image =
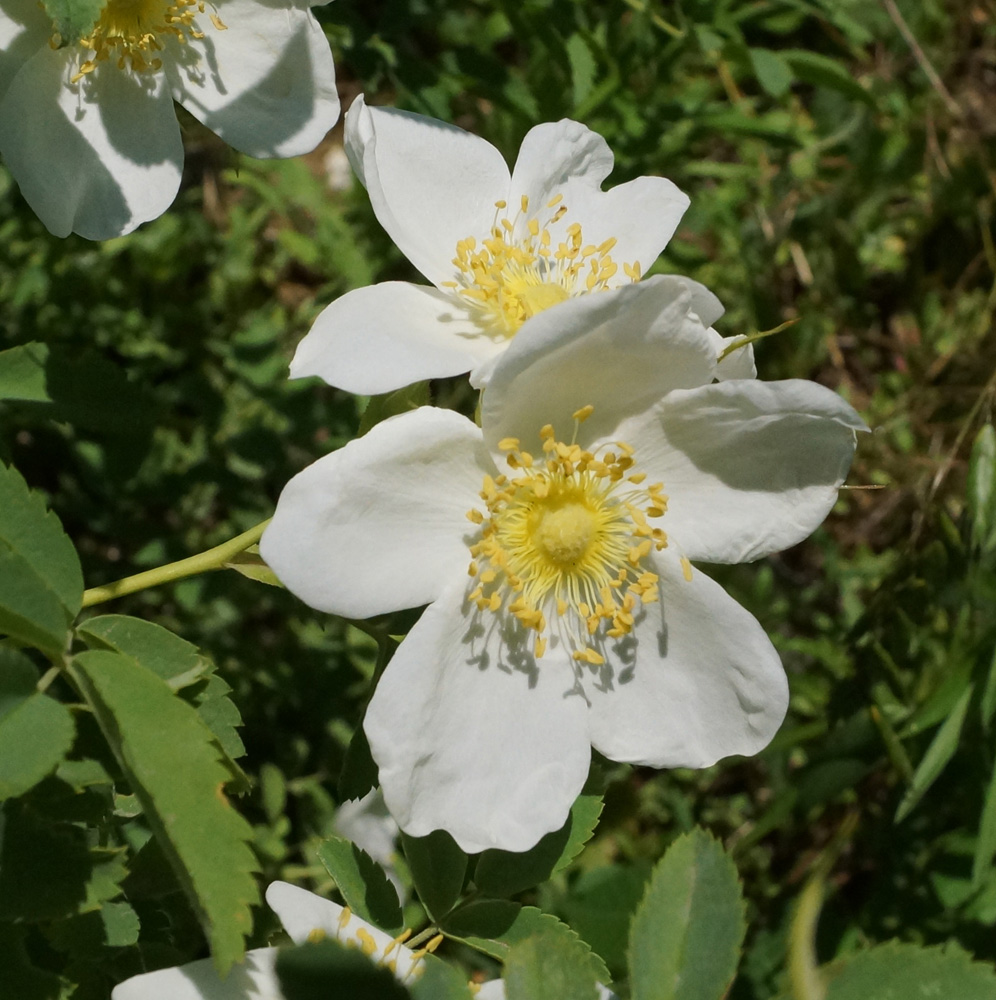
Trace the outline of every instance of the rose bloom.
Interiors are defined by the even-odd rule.
[[[786,713],[788,689],[780,659],[757,621],[692,562],[740,563],[783,549],[807,537],[831,510],[852,458],[861,419],[837,394],[811,381],[717,381],[716,340],[709,329],[722,308],[705,288],[679,278],[658,277],[589,298],[572,300],[531,320],[530,336],[515,339],[498,361],[483,397],[480,427],[455,412],[427,407],[392,418],[298,474],[285,488],[261,543],[262,556],[289,588],[314,608],[356,619],[429,604],[384,671],[363,721],[388,807],[409,835],[446,829],[468,853],[493,848],[522,852],[562,825],[588,774],[591,745],[611,760],[660,767],[705,767],[731,754],[754,754],[768,743]]]
[[[580,123],[568,120],[538,125],[525,136],[511,175],[499,151],[480,137],[433,119],[392,109],[368,107],[360,95],[346,115],[345,149],[367,191],[377,218],[399,248],[433,285],[388,282],[353,290],[328,305],[299,346],[291,365],[291,377],[318,375],[332,385],[357,393],[385,393],[422,379],[470,373],[474,385],[485,384],[491,365],[532,317],[563,302],[635,282],[652,265],[673,234],[689,200],[669,179],[642,176],[603,192],[601,185],[613,167],[613,154],[603,139]]]
[[[236,149],[257,157],[291,157],[312,150],[336,121],[339,111],[332,56],[324,33],[305,3],[294,0],[107,0],[95,24],[75,43],[63,38],[39,0],[0,0],[0,152],[30,206],[54,235],[66,237],[71,231],[93,240],[125,234],[143,222],[159,216],[174,200],[182,175],[183,145],[172,102],[177,102]]]

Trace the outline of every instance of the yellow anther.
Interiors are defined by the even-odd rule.
[[[601,255],[608,254],[616,245],[618,241],[615,237],[611,237],[606,240],[597,248],[597,252]]]
[[[307,937],[307,941],[310,943],[317,943],[323,941],[327,936],[326,932],[323,928],[317,927],[309,931]]]
[[[534,643],[534,657],[537,659],[542,658],[547,647],[547,639],[539,636]]]
[[[527,195],[521,195],[521,209],[522,213],[526,213],[528,211],[529,199]]]
[[[504,210],[507,206],[507,202],[504,200],[499,200],[495,202],[495,207],[500,210]]]
[[[559,204],[563,200],[563,196],[560,192],[547,203],[546,208],[553,208]]]
[[[338,930],[342,931],[349,922],[352,915],[351,908],[348,906],[344,906],[339,916],[338,921]]]
[[[372,935],[363,927],[356,928],[356,937],[360,944],[360,948],[363,953],[369,957],[377,951],[377,947],[376,942]]]
[[[482,512],[476,508],[472,508],[471,510],[467,511],[466,516],[472,523],[481,524],[484,522],[484,516]]]
[[[498,449],[502,451],[511,451],[519,448],[520,440],[514,437],[508,437],[501,439],[498,443]]]
[[[692,566],[687,557],[682,556],[680,560],[683,576],[687,583],[692,581]]]
[[[218,15],[214,13],[210,13],[209,17],[216,29],[221,30],[227,30],[227,26],[223,23]]]
[[[573,412],[573,419],[579,422],[583,422],[589,418],[594,411],[594,405],[589,404]]]

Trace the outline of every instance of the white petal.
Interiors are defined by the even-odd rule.
[[[504,980],[496,979],[482,984],[475,995],[476,1000],[505,1000],[506,996]],[[618,1000],[617,996],[599,982],[596,986],[598,993],[598,1000]]]
[[[330,384],[354,393],[373,394],[388,392],[420,380],[462,374],[505,348],[482,333],[457,297],[434,288],[401,282],[389,282],[352,290],[334,301],[322,312],[298,347],[290,368],[292,378],[317,375]]]
[[[486,141],[459,128],[426,117],[393,109],[367,106],[360,95],[346,114],[345,148],[369,194],[377,219],[413,265],[435,285],[453,279],[456,243],[469,236],[486,237],[496,216],[495,202],[508,197],[509,171],[500,153]]]
[[[753,343],[749,343],[737,348],[717,362],[716,377],[720,382],[732,379],[754,379],[757,375],[757,371],[754,356]],[[709,333],[712,339],[717,358],[721,358],[725,351],[739,341],[743,341],[742,337],[723,337],[711,327]]]
[[[132,977],[113,989],[110,1000],[284,1000],[274,970],[277,948],[263,948],[247,951],[244,963],[234,966],[223,981],[219,976],[211,959],[205,959],[178,967],[164,969]]]
[[[425,604],[435,599],[454,575],[465,576],[470,557],[465,538],[472,527],[465,512],[482,504],[478,496],[485,472],[495,473],[474,423],[452,411],[425,407],[378,424],[369,433],[311,465],[288,483],[279,499],[275,515],[260,542],[261,555],[288,588],[313,608],[358,618]]]
[[[276,881],[270,884],[266,892],[266,902],[278,915],[285,930],[296,944],[304,944],[315,930],[321,931],[329,937],[361,949],[375,962],[381,964],[394,960],[396,977],[403,982],[410,973],[415,962],[411,951],[407,947],[397,945],[391,936],[351,913],[347,915],[344,908],[315,894],[285,882]],[[370,951],[370,939],[375,947]]]
[[[42,5],[20,0],[0,0],[0,100],[5,93],[11,81],[23,64],[42,47],[47,47],[53,32],[52,22],[47,16]]]
[[[660,578],[660,603],[645,605],[632,634],[616,643],[616,657],[583,681],[591,706],[590,722],[593,746],[612,760],[662,767],[705,767],[728,755],[757,753],[770,741],[785,715],[788,702],[787,680],[778,655],[755,618],[696,568],[690,582],[685,580],[676,555],[666,550],[654,558]]]
[[[509,348],[497,360],[484,396],[482,422],[486,442],[494,449],[503,437],[518,437],[527,451],[538,446],[538,431],[548,422],[562,438],[571,436],[574,411],[591,404],[596,409],[582,429],[585,440],[611,435],[626,416],[646,410],[670,391],[711,383],[715,367],[715,353],[706,330],[690,310],[691,296],[682,279],[662,275],[618,290],[572,299],[525,322]]]
[[[404,831],[417,837],[444,828],[467,853],[493,848],[525,852],[547,833],[561,828],[587,777],[590,757],[585,697],[578,691],[569,661],[550,649],[539,662],[532,657],[532,639],[513,618],[471,611],[464,582],[459,578],[426,610],[386,668],[368,708],[364,724],[388,806]]]
[[[158,216],[172,203],[181,177],[183,150],[172,102],[161,74],[140,77],[119,71],[112,63],[103,64],[73,87],[65,83],[78,56],[69,48],[53,52],[47,45],[30,58],[13,79],[0,105],[0,149],[26,200],[53,234],[63,237],[73,231],[89,239],[105,239],[132,231],[138,224]]]
[[[671,181],[657,177],[642,177],[603,192],[600,186],[613,167],[613,156],[605,140],[578,122],[563,120],[534,127],[524,139],[512,174],[510,206],[516,208],[522,195],[529,197],[529,211],[522,221],[535,216],[541,224],[553,213],[545,208],[553,197],[560,194],[568,211],[550,230],[554,246],[562,240],[569,224],[580,223],[585,244],[599,245],[613,236],[619,241],[610,254],[620,267],[616,283],[628,282],[621,265],[639,263],[643,272],[647,271],[670,239],[689,203],[689,199]]]
[[[331,51],[323,31],[310,11],[292,3],[280,5],[253,0],[218,0],[217,11],[227,30],[218,30],[204,14],[197,20],[205,37],[182,46],[174,41],[167,46],[167,70],[175,99],[226,142],[249,155],[260,157],[292,157],[313,150],[338,119],[339,109]]]
[[[389,812],[380,789],[376,787],[361,798],[346,801],[336,810],[333,821],[333,828],[337,834],[349,840],[363,850],[382,866],[390,864],[395,853],[399,827]]]
[[[799,542],[813,532],[831,510],[854,455],[856,430],[868,430],[856,412],[839,395],[815,383],[802,380],[771,382],[738,379],[671,394],[653,410],[624,428],[628,441],[636,447],[641,466],[654,479],[662,480],[669,500],[667,512],[660,524],[682,555],[709,562],[734,563],[753,560]]]

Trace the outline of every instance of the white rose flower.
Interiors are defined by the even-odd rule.
[[[689,561],[738,564],[800,542],[820,524],[834,503],[863,424],[852,408],[830,390],[809,381],[714,380],[717,362],[714,340],[693,306],[704,291],[684,279],[658,277],[539,314],[501,357],[483,396],[481,429],[455,412],[426,407],[389,420],[301,472],[287,485],[261,542],[262,556],[286,585],[313,608],[356,618],[429,604],[382,674],[364,722],[387,805],[405,831],[417,837],[444,828],[468,853],[494,848],[523,852],[563,823],[589,772],[590,744],[611,760],[661,767],[705,767],[730,754],[754,754],[768,743],[787,711],[787,683],[779,658],[757,621]]]
[[[322,29],[302,0],[107,0],[95,25],[77,43],[65,44],[39,0],[0,0],[0,152],[29,204],[51,232],[60,237],[75,232],[89,239],[104,239],[127,233],[143,222],[159,216],[173,202],[182,176],[183,148],[173,105],[174,99],[235,148],[256,157],[290,157],[312,150],[336,121],[339,111],[331,52]]]
[[[375,962],[389,968],[401,983],[409,982],[421,975],[421,965],[426,949],[413,952],[402,943],[402,938],[394,938],[358,917],[349,910],[303,889],[280,881],[271,883],[266,892],[266,901],[278,915],[285,930],[296,944],[327,937],[361,950]],[[278,948],[270,947],[249,950],[243,963],[234,967],[224,980],[220,979],[212,960],[208,959],[135,976],[118,985],[112,992],[112,1000],[284,1000],[275,971]]]
[[[367,107],[360,95],[346,116],[345,149],[368,193],[378,220],[405,255],[434,286],[389,282],[353,290],[327,306],[299,346],[291,365],[291,377],[314,375],[351,392],[371,394],[391,391],[422,379],[470,373],[474,385],[485,385],[491,365],[529,318],[571,298],[634,282],[651,266],[673,234],[689,200],[670,180],[644,176],[602,192],[601,185],[613,167],[613,154],[603,139],[580,123],[568,120],[536,126],[525,137],[511,175],[499,151],[480,137],[433,119],[392,109]]]

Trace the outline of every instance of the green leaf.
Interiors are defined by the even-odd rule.
[[[564,827],[545,836],[529,851],[518,853],[490,849],[480,855],[475,869],[474,882],[482,893],[490,896],[507,897],[544,882],[557,872],[566,868],[592,836],[602,808],[601,795],[582,795],[575,801]]]
[[[276,971],[283,997],[287,1000],[327,1000],[335,996],[361,998],[365,1000],[408,1000],[410,994],[387,969],[374,963],[358,949],[345,947],[333,939],[324,940],[278,951]]]
[[[774,97],[781,97],[788,91],[794,78],[791,66],[776,51],[760,48],[750,48],[748,52],[752,67],[756,77],[762,88],[770,95]]]
[[[744,904],[735,866],[717,841],[698,828],[675,841],[655,867],[647,892],[633,919],[629,948],[630,978],[633,1000],[721,1000],[730,985],[738,964],[739,950],[745,931]]]
[[[579,34],[574,33],[566,42],[565,47],[570,66],[571,74],[573,103],[575,107],[581,105],[588,97],[592,90],[597,70],[597,63],[585,39]]]
[[[11,924],[0,923],[0,967],[3,971],[3,977],[0,983],[0,996],[5,1000],[57,1000],[64,995],[59,977],[49,972],[39,969],[32,964],[23,945],[25,928]]]
[[[644,895],[652,866],[642,862],[634,865],[617,864],[600,866],[584,872],[572,883],[569,893],[561,904],[562,916],[579,935],[606,963],[614,978],[626,975],[628,934],[632,917]]]
[[[361,798],[378,785],[379,780],[377,766],[373,759],[368,740],[362,726],[358,725],[351,738],[338,779],[337,791],[341,801]]]
[[[131,657],[166,681],[171,690],[176,691],[197,682],[213,665],[197,651],[197,647],[164,628],[151,622],[124,615],[104,615],[88,619],[76,628],[77,633],[91,648],[115,651]]]
[[[83,589],[82,573],[77,555],[57,518],[47,510],[41,497],[28,491],[26,483],[16,470],[0,464],[0,632],[36,646],[51,655],[60,656],[65,646],[68,627],[80,609]]]
[[[473,902],[455,911],[439,924],[441,931],[448,936],[462,941],[479,951],[501,961],[505,961],[512,946],[537,934],[547,932],[570,936],[577,941],[597,980],[608,983],[612,977],[600,957],[592,952],[573,930],[557,918],[536,908],[504,900],[487,900]]]
[[[0,918],[33,921],[55,920],[99,909],[102,904],[120,894],[120,885],[126,874],[123,849],[90,847],[83,828],[72,823],[50,822],[41,817],[26,800],[14,800],[5,807],[6,820],[0,852]]]
[[[43,5],[62,41],[68,44],[75,44],[92,30],[99,18],[107,0],[43,0]]]
[[[507,1000],[548,1000],[553,997],[575,1000],[597,1000],[596,980],[581,944],[576,938],[548,930],[516,944],[510,949],[503,973]]]
[[[41,343],[33,342],[12,348],[0,352],[0,400],[14,400],[32,402],[51,402],[46,386],[45,364],[48,354],[48,348]]]
[[[389,393],[370,397],[359,424],[358,436],[364,435],[375,425],[389,418],[430,404],[431,398],[429,381],[421,381]]]
[[[974,441],[969,462],[967,482],[967,504],[971,519],[971,537],[974,544],[985,551],[996,546],[996,428],[991,424],[986,424],[980,430]]]
[[[957,749],[958,744],[973,690],[973,685],[968,684],[958,699],[947,718],[937,732],[915,772],[912,780],[896,812],[895,822],[901,822],[913,809],[944,769]]]
[[[781,56],[800,79],[811,84],[834,90],[848,97],[859,100],[870,106],[875,106],[875,99],[854,77],[849,67],[831,58],[811,51],[799,49],[780,50]]]
[[[37,690],[38,672],[32,663],[22,653],[0,646],[0,801],[23,794],[56,768],[70,749],[76,731],[71,714],[65,706]]]
[[[972,871],[972,884],[974,889],[980,887],[996,853],[996,767],[994,767],[987,786],[979,826],[979,830],[975,846]]]
[[[834,964],[826,970],[829,982],[825,1000],[994,1000],[996,996],[996,975],[988,964],[973,962],[966,953],[956,948],[923,948],[913,945],[893,942],[872,948],[855,956]]]
[[[395,888],[379,865],[365,851],[344,838],[330,837],[321,843],[317,851],[319,859],[332,877],[349,907],[361,918],[392,934],[399,934],[404,924],[400,902]]]
[[[423,974],[408,985],[408,989],[414,1000],[474,1000],[467,981],[461,971],[430,954],[425,956],[422,961]]]
[[[242,724],[242,719],[237,707],[228,696],[232,689],[222,677],[212,672],[204,678],[197,688],[184,691],[183,696],[195,705],[201,717],[211,730],[228,759],[226,763],[232,771],[237,786],[236,790],[241,794],[250,788],[248,779],[234,761],[246,753],[244,744],[237,730]],[[209,663],[209,669],[214,671],[214,665]]]
[[[405,856],[408,862],[419,898],[431,916],[437,920],[443,917],[458,899],[462,889],[468,862],[468,857],[447,832],[440,830],[419,838],[402,833],[401,840]]]
[[[210,943],[216,966],[222,975],[244,954],[243,938],[253,926],[250,908],[259,898],[252,874],[258,866],[247,844],[253,833],[248,823],[231,807],[221,790],[229,774],[220,759],[212,733],[194,708],[173,693],[162,679],[130,657],[111,651],[81,652],[74,660],[74,674],[144,811],[145,816],[195,908]]]

